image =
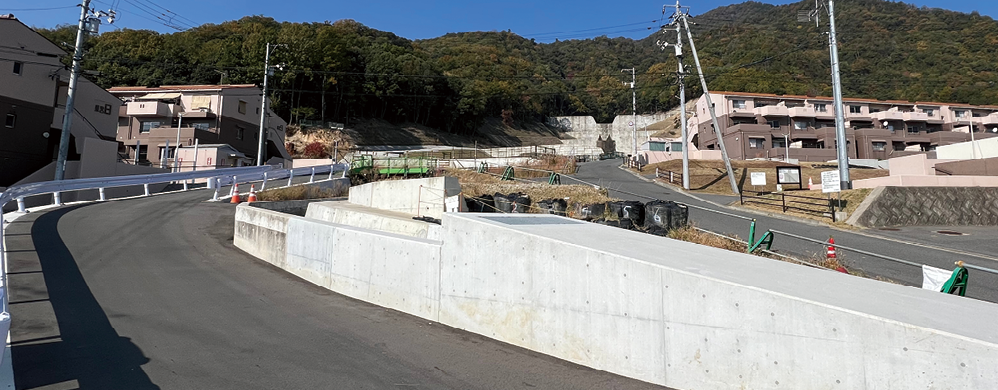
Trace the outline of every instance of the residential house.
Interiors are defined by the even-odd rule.
[[[711,98],[729,157],[733,159],[784,158],[789,150],[789,158],[804,161],[827,161],[837,159],[834,103],[833,98],[732,92],[712,92]],[[872,159],[884,159],[922,153],[933,150],[937,147],[971,140],[971,130],[978,139],[998,136],[998,107],[926,102],[884,101],[869,99],[843,99],[843,109],[849,158]],[[696,104],[696,110],[690,121],[690,133],[695,144],[701,149],[713,150],[719,147],[705,97],[701,97]]]
[[[0,187],[10,186],[30,176],[52,180],[54,173],[54,162],[57,155],[65,110],[70,72],[60,59],[68,53],[11,15],[0,15],[0,119]],[[71,130],[67,178],[78,177],[79,160],[84,153],[86,141],[113,142],[121,101],[84,77],[79,77]],[[107,153],[108,148],[97,146],[100,142],[90,142],[95,153]],[[112,153],[112,165],[116,158]]]
[[[117,140],[121,145],[121,153],[129,158],[153,165],[172,165],[178,137],[181,147],[193,146],[196,139],[202,144],[227,144],[244,155],[255,159],[258,153],[259,141],[259,127],[262,91],[254,85],[179,85],[150,88],[144,87],[112,87],[110,92],[125,102],[120,109],[120,118],[117,129]],[[269,109],[266,121],[267,134],[264,162],[281,163],[291,159],[284,142],[287,123]]]

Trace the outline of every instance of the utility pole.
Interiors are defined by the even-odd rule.
[[[265,123],[268,105],[267,104],[267,94],[268,76],[273,72],[269,65],[270,49],[271,45],[268,41],[266,48],[265,61],[265,68],[263,85],[261,106],[259,130],[259,144],[256,165],[259,166],[263,165],[263,156],[265,148],[265,142],[266,128]]]
[[[62,130],[60,137],[59,151],[56,163],[54,180],[64,180],[66,163],[68,154],[73,113],[74,113],[74,104],[83,53],[83,44],[89,21],[88,15],[90,0],[83,0],[74,51],[72,69],[68,89],[68,95],[64,114]],[[138,154],[138,149],[136,149],[136,157]]]
[[[674,46],[678,64],[678,75],[680,110],[680,116],[681,136],[683,160],[682,166],[683,188],[689,190],[690,186],[689,181],[689,162],[688,139],[688,124],[685,107],[686,106],[685,87],[685,68],[683,62],[683,50],[681,26],[677,22],[682,16],[681,7],[678,0],[675,6],[676,10],[672,17],[673,21],[669,25],[675,25],[675,29],[677,36],[677,42]],[[664,50],[670,44],[659,41],[658,44]]]
[[[834,9],[834,0],[828,0],[828,8],[830,32],[829,37],[830,52],[832,69],[833,88],[836,122],[836,130],[838,162],[841,190],[852,189],[849,171],[848,142],[846,135],[843,107],[839,62],[835,24]]]
[[[635,89],[636,81],[636,70],[634,67],[629,69],[622,69],[621,72],[625,72],[630,71],[632,74],[632,82],[630,83],[630,87],[632,91],[632,119],[630,123],[632,130],[633,152],[632,157],[637,160],[638,154],[636,132],[636,93]],[[626,81],[624,84],[627,85]]]
[[[688,13],[681,13],[677,12],[679,18],[682,22],[687,34],[703,90],[703,95],[706,100],[717,140],[729,179],[730,186],[734,194],[740,194],[734,174],[724,143],[722,132],[717,119],[714,106],[708,88],[692,35],[689,28],[688,17]],[[677,7],[679,6],[677,1]]]

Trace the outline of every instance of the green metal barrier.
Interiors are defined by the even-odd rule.
[[[556,173],[552,173],[549,178],[548,184],[553,185],[561,185],[560,174]]]
[[[514,169],[512,166],[508,166],[504,171],[500,179],[506,181],[510,180],[514,180],[515,176],[514,175]]]
[[[948,294],[957,294],[961,296],[965,296],[969,277],[969,273],[963,265],[963,262],[958,262],[957,266],[952,275],[942,288],[941,291]]]
[[[487,172],[488,168],[488,163],[484,162],[482,162],[479,167],[477,172],[483,174]]]
[[[759,241],[755,241],[756,225],[756,220],[752,219],[750,226],[750,229],[748,239],[747,253],[752,253],[765,243],[766,247],[766,250],[770,250],[775,236],[772,231],[768,231],[761,237]]]

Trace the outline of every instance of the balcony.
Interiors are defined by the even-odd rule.
[[[994,125],[998,125],[998,113],[993,113],[989,115],[981,118],[984,125],[990,127]]]
[[[805,117],[812,118],[816,116],[816,112],[813,108],[805,107],[793,107],[788,109],[789,116],[794,117]]]
[[[754,110],[742,107],[741,108],[737,107],[733,107],[731,110],[729,115],[732,117],[741,117],[754,118],[756,114],[755,114]]]
[[[891,120],[904,121],[904,113],[897,111],[882,111],[873,113],[869,116],[878,121]]]
[[[758,107],[754,109],[755,114],[768,117],[773,116],[789,116],[789,109],[784,106],[764,106],[762,107]]]
[[[929,121],[930,118],[928,114],[923,112],[903,112],[902,115],[904,121]]]
[[[166,117],[172,116],[172,104],[155,101],[135,101],[131,102],[127,102],[126,112],[127,116]]]

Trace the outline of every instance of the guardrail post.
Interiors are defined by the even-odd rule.
[[[329,170],[329,174],[327,180],[332,180],[333,176],[334,166],[336,165],[330,165]]]
[[[229,196],[235,196],[234,190],[235,192],[235,187],[237,176],[232,176],[232,183],[230,183],[230,191]]]
[[[655,177],[658,178],[660,177],[659,170],[659,169],[657,166],[655,172]]]
[[[218,201],[219,189],[219,179],[216,177],[215,177],[208,179],[213,181],[214,187],[214,191],[212,201]]]
[[[669,172],[669,179],[670,183],[674,183],[674,172],[670,171]]]
[[[187,180],[183,180],[183,191],[187,191],[189,190],[188,186],[188,182]]]
[[[289,174],[288,181],[286,187],[290,187],[292,185],[293,175],[294,173],[293,168],[289,170],[288,171],[288,176]]]
[[[315,168],[313,167],[312,166],[310,176],[309,183],[313,183],[314,181],[315,172]]]
[[[106,201],[106,199],[105,188],[101,187],[100,189],[99,187],[99,201]]]
[[[786,194],[784,193],[785,194],[781,194],[782,206],[783,212],[786,213],[787,211],[786,198]]]
[[[26,211],[25,202],[23,197],[19,197],[17,198],[18,212],[25,213]],[[0,220],[0,223],[2,223],[2,220]]]
[[[61,196],[60,192],[55,192],[53,193],[54,205],[59,206],[61,206],[62,205]]]
[[[263,179],[260,191],[264,191],[268,180],[268,174],[269,173],[265,172],[263,174]]]
[[[149,185],[150,184],[147,183],[143,184],[144,190],[144,196],[149,196],[150,194]]]

